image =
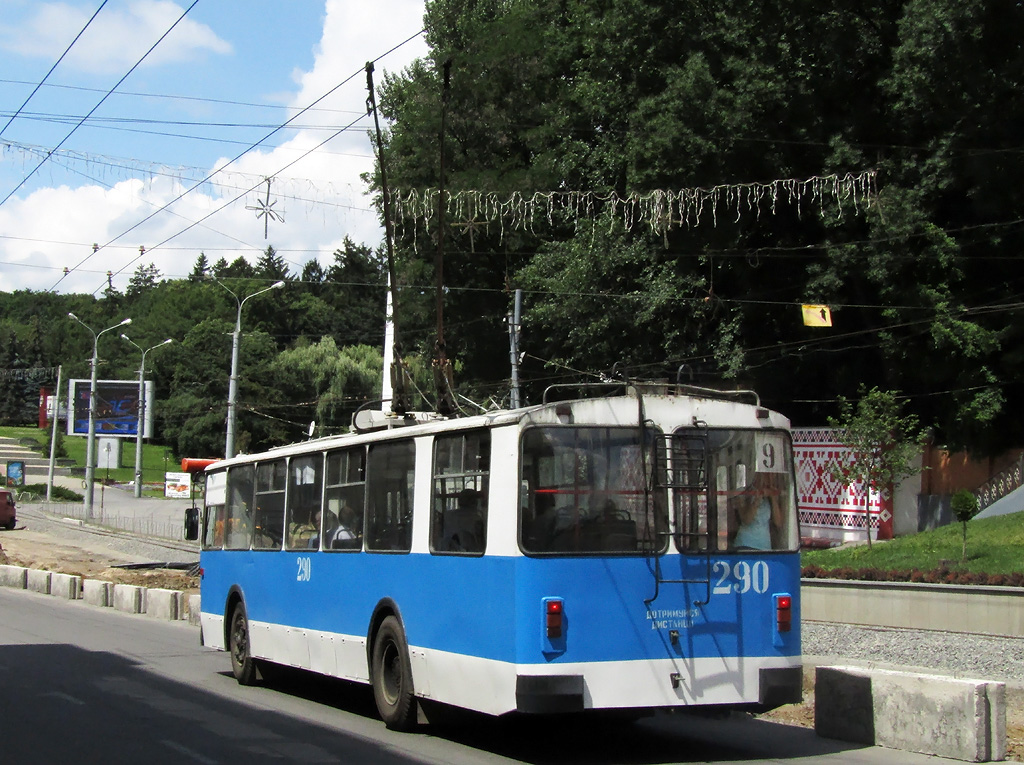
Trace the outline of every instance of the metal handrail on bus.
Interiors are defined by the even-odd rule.
[[[603,381],[599,382],[565,383],[552,384],[545,389],[542,398],[542,404],[552,403],[548,400],[548,393],[557,389],[569,389],[582,390],[590,388],[605,388],[609,389],[620,388],[628,389],[630,383],[627,381]]]
[[[733,391],[702,387],[684,383],[677,382],[677,390],[682,391],[708,395],[711,397],[722,399],[739,399],[745,396],[753,397],[754,405],[759,408],[761,407],[760,399],[756,391],[745,389],[741,389]]]

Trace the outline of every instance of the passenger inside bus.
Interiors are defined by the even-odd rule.
[[[472,488],[464,488],[457,496],[457,504],[454,509],[446,511],[444,525],[446,532],[442,548],[449,551],[468,552],[484,552],[484,534],[480,492]]]
[[[763,550],[772,550],[773,526],[776,532],[781,524],[781,500],[778,485],[774,474],[765,472],[756,473],[748,494],[738,509],[739,525],[733,541],[733,547]]]
[[[361,532],[358,514],[347,502],[340,510],[338,521],[329,536],[325,531],[325,546],[334,549],[357,549],[361,547]]]

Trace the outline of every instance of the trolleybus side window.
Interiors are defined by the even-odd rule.
[[[639,553],[663,549],[667,543],[662,533],[667,527],[667,503],[664,482],[654,480],[653,434],[647,430],[645,447],[641,450],[641,431],[636,428],[568,427],[536,427],[524,431],[522,438],[521,508],[520,534],[523,551],[530,553]]]
[[[366,549],[371,551],[386,552],[407,552],[411,551],[414,475],[415,445],[412,439],[374,444],[369,449],[368,456],[367,485]]]
[[[227,490],[227,510],[225,522],[224,545],[225,549],[250,549],[253,529],[254,471],[254,465],[240,465],[228,469]]]
[[[708,482],[706,490],[675,491],[676,525],[680,533],[680,545],[683,550],[700,551],[707,549],[722,551],[791,551],[797,549],[798,543],[795,497],[787,436],[782,431],[764,431],[712,429],[706,433]]]
[[[206,506],[203,518],[204,526],[202,541],[203,549],[219,549],[223,547],[225,530],[227,475],[226,470],[207,474],[206,481],[205,502]]]
[[[293,457],[288,462],[288,486],[286,498],[286,527],[287,531],[286,548],[292,550],[307,549],[317,549],[319,545],[321,497],[323,482],[323,456],[319,454]]]
[[[256,483],[255,514],[256,525],[253,545],[253,549],[281,549],[284,533],[284,521],[285,489],[287,476],[284,458],[270,462],[258,463],[256,471]]]
[[[490,463],[490,432],[485,429],[435,437],[434,443],[433,496],[431,519],[431,550],[436,553],[483,553],[485,549],[489,467]]]
[[[358,550],[362,549],[365,490],[366,448],[361,446],[353,448],[327,454],[326,486],[324,494],[324,514],[322,528],[322,544],[324,550]]]

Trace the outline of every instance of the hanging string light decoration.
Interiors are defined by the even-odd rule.
[[[496,230],[501,241],[510,230],[535,233],[540,225],[551,227],[558,221],[593,220],[608,211],[611,225],[618,221],[629,232],[644,227],[652,233],[664,237],[675,228],[694,228],[709,218],[715,227],[726,213],[736,223],[747,214],[759,219],[762,213],[774,215],[781,206],[794,207],[801,218],[806,209],[814,209],[818,215],[835,214],[839,219],[849,207],[858,213],[869,206],[876,194],[876,170],[869,170],[854,174],[819,176],[803,179],[778,179],[766,183],[724,184],[709,188],[686,188],[679,190],[657,190],[621,196],[614,192],[573,191],[521,192],[501,193],[475,190],[446,192],[445,216],[457,225],[488,233]],[[412,235],[414,247],[420,225],[429,234],[437,222],[438,208],[438,189],[408,189],[394,194],[394,213],[400,234]]]

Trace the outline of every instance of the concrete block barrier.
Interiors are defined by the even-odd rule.
[[[37,569],[29,569],[27,573],[26,584],[26,589],[43,594],[49,594],[50,590],[51,572]]]
[[[0,565],[0,586],[25,589],[27,585],[27,568],[11,565]]]
[[[178,619],[178,591],[158,588],[147,589],[146,596],[145,613],[150,617],[173,621]]]
[[[82,598],[87,604],[100,607],[110,607],[113,603],[113,595],[112,597],[113,584],[105,581],[85,579],[82,584]]]
[[[975,762],[1002,760],[1006,754],[1006,705],[1005,684],[895,671],[852,667],[817,667],[815,684],[815,730],[820,736]]]
[[[201,622],[200,616],[201,612],[201,598],[199,594],[191,594],[187,596],[188,621],[190,625],[200,626]]]
[[[78,599],[80,596],[82,578],[76,575],[58,573],[54,572],[50,578],[50,595],[72,600]]]
[[[112,604],[115,610],[136,614],[143,613],[145,608],[144,593],[144,588],[135,585],[119,584],[115,584],[113,588],[113,597]]]

